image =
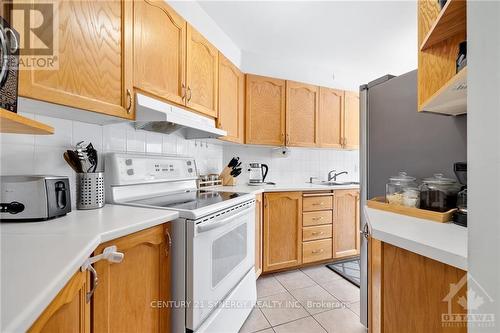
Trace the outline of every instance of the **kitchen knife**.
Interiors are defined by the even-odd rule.
[[[228,167],[233,168],[237,165],[239,161],[239,157],[233,157],[230,162],[229,161]]]

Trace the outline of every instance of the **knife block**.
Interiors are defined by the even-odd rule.
[[[237,184],[237,180],[230,174],[232,169],[228,167],[225,167],[221,173],[220,176],[221,181],[222,179],[222,185],[225,186],[233,186]]]

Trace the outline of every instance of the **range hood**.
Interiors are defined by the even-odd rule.
[[[136,115],[135,128],[138,129],[166,134],[169,134],[184,129],[185,139],[201,139],[222,137],[227,135],[226,131],[216,128],[215,124],[215,120],[190,112],[181,108],[155,99],[141,94],[136,94]]]

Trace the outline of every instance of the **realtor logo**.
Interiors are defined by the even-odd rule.
[[[485,313],[481,311],[481,307],[485,304],[494,302],[490,295],[484,289],[471,275],[465,274],[459,282],[455,284],[450,284],[450,292],[443,298],[443,302],[447,302],[447,313],[442,313],[442,327],[461,327],[465,326],[472,327],[495,327],[495,315],[491,313]]]
[[[44,70],[58,70],[59,32],[58,7],[56,3],[51,0],[34,1],[18,0],[10,3],[8,17],[10,17],[11,24],[20,35],[19,50],[20,48],[19,66],[19,70],[41,69]]]

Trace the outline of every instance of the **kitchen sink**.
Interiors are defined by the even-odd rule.
[[[328,186],[340,186],[353,185],[357,185],[361,184],[359,182],[347,181],[344,182],[340,181],[318,181],[320,182],[315,182],[312,184],[316,184]]]

